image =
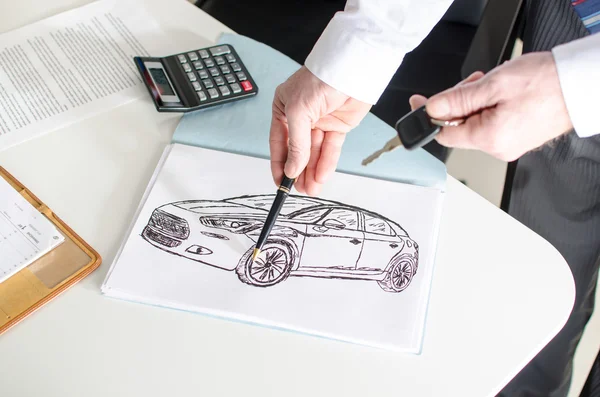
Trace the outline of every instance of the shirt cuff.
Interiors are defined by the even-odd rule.
[[[561,88],[567,109],[577,135],[582,138],[592,136],[600,133],[600,124],[597,119],[598,105],[600,98],[600,33],[580,39],[555,47],[552,51],[555,60]]]
[[[305,66],[316,76],[325,83],[339,91],[355,99],[372,105],[376,103],[400,65],[406,52],[402,48],[388,46],[365,41],[356,32],[345,29],[344,25],[334,18],[326,28],[305,61]]]

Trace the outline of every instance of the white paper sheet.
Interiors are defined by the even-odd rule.
[[[106,110],[116,107],[145,94],[146,90],[132,59],[135,55],[144,56],[155,54],[165,47],[165,38],[157,23],[145,9],[144,1],[122,0],[102,0],[49,18],[25,27],[0,35],[0,150]]]
[[[288,199],[271,237],[273,241],[261,255],[264,262],[270,252],[270,263],[276,265],[270,273],[249,267],[246,259],[251,251],[270,206],[275,189],[268,175],[269,163],[264,160],[181,145],[173,145],[149,192],[122,250],[112,267],[102,289],[106,294],[114,297],[186,310],[393,350],[416,353],[420,351],[433,268],[437,231],[443,194],[438,190],[336,173],[318,199],[300,197]],[[397,262],[396,269],[407,269],[408,286],[400,292],[385,291],[404,288],[405,284],[378,283]],[[411,264],[419,269],[413,276],[410,271]],[[288,276],[277,277],[282,268]]]
[[[4,281],[54,248],[64,242],[64,237],[53,224],[38,211],[2,178],[0,178],[0,283]]]

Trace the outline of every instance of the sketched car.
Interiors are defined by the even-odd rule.
[[[290,195],[283,206],[279,217],[259,257],[253,263],[250,257],[275,195],[258,195],[237,197],[214,201],[201,200],[170,203],[155,209],[142,233],[142,237],[153,245],[167,252],[209,265],[231,271],[235,269],[240,280],[250,285],[264,287],[276,284],[291,276],[375,280],[384,291],[399,292],[407,288],[416,273],[418,265],[418,246],[398,224],[375,213],[337,202],[308,197]]]

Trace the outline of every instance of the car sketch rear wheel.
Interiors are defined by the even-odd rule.
[[[409,284],[410,284],[415,273],[415,264],[410,258],[400,258],[397,262],[390,266],[384,279],[378,282],[379,286],[384,290],[388,292],[400,292],[407,288]]]
[[[236,273],[241,281],[247,284],[263,287],[272,286],[284,280],[288,277],[291,270],[293,261],[291,252],[284,244],[280,244],[273,242],[267,242],[257,258],[253,263],[252,258],[253,249],[248,250],[241,259],[236,269]]]

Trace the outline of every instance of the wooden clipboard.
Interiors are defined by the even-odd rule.
[[[92,248],[30,191],[4,169],[0,166],[0,177],[3,178],[43,215],[50,220],[65,237],[65,241],[54,249],[0,284],[0,335],[4,332],[85,277],[101,265],[101,256]]]

